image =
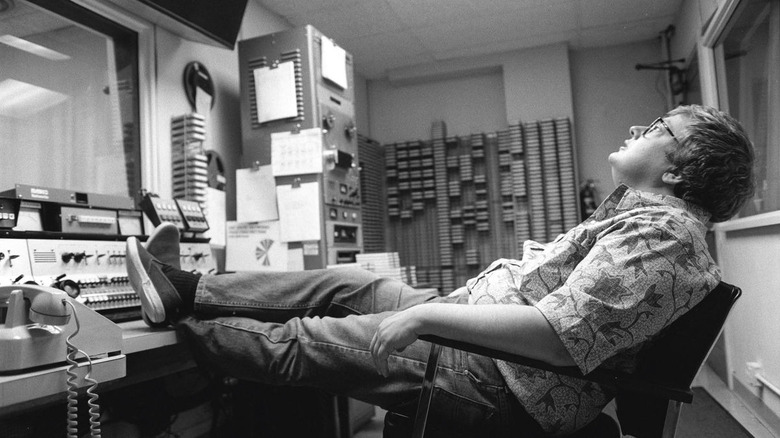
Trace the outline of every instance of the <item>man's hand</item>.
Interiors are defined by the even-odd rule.
[[[372,339],[370,346],[370,350],[377,370],[382,376],[387,377],[389,373],[387,360],[390,354],[395,351],[401,351],[406,347],[417,339],[421,325],[421,321],[419,317],[422,309],[425,305],[419,305],[397,313],[383,320],[379,325]]]
[[[468,342],[544,361],[553,365],[571,366],[575,363],[554,330],[542,313],[533,306],[499,304],[489,305],[471,305],[435,302],[418,305],[392,315],[381,322],[371,342],[370,349],[376,368],[381,375],[389,376],[387,358],[393,351],[400,351],[416,340],[419,335],[428,334],[443,336],[455,340]]]

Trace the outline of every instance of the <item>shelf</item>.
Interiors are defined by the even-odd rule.
[[[67,388],[67,370],[69,365],[65,365],[14,375],[0,375],[0,407],[4,410],[10,406],[29,403],[65,392]],[[123,354],[92,360],[93,365],[91,377],[100,383],[106,382],[123,378],[126,374],[126,358]],[[84,362],[76,370],[78,388],[86,387],[84,379],[88,368]]]

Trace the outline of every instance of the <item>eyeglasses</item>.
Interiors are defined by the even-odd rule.
[[[658,117],[642,132],[642,136],[645,137],[647,133],[651,131],[659,125],[661,125],[679,145],[679,141],[674,134],[668,125],[663,119],[662,117]]]

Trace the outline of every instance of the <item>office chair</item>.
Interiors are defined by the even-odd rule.
[[[616,412],[620,430],[611,416],[602,413],[592,422],[569,438],[602,438],[621,437],[620,432],[639,438],[674,437],[682,404],[693,402],[692,382],[711,350],[733,305],[741,294],[741,290],[722,281],[707,297],[664,330],[654,342],[639,352],[638,369],[631,374],[599,368],[584,376],[577,367],[555,367],[540,361],[472,344],[424,334],[419,338],[432,343],[415,419],[396,412],[386,413],[383,434],[384,438],[453,437],[452,426],[428,421],[428,411],[432,397],[439,353],[443,346],[453,348],[591,381],[616,389]],[[465,436],[480,437],[480,432],[459,424],[454,432]]]

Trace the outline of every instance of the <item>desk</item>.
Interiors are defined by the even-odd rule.
[[[104,393],[195,368],[196,364],[189,350],[172,328],[150,328],[141,320],[119,323],[122,330],[123,344],[121,354],[93,361],[93,370],[92,375],[99,383],[97,393]],[[0,376],[0,419],[36,409],[51,407],[59,403],[64,403],[65,399],[67,364],[32,372],[8,376]],[[342,396],[337,406],[334,398],[334,416],[335,426],[340,432],[334,432],[333,436],[348,437],[361,425],[370,420],[374,413],[374,407]],[[80,377],[79,386],[84,387],[83,377],[87,367],[79,367]]]
[[[194,361],[179,340],[173,328],[153,329],[147,327],[142,320],[119,323],[122,330],[123,345],[121,353],[93,360],[92,378],[99,382],[98,391],[121,387],[195,367]],[[0,417],[62,401],[65,397],[67,372],[69,366],[66,364],[18,374],[0,376]],[[85,387],[84,377],[87,371],[87,366],[79,366],[76,371],[78,375],[77,382],[80,388]]]

